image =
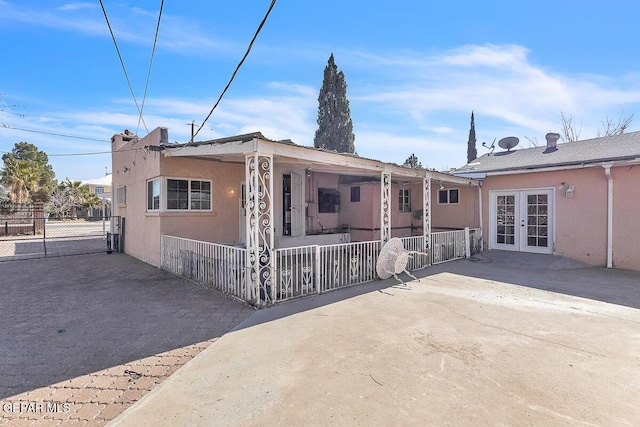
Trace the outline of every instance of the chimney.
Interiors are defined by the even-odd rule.
[[[547,142],[547,147],[545,151],[545,152],[549,152],[556,151],[557,149],[557,142],[560,137],[561,136],[557,133],[547,133],[545,137]]]
[[[161,145],[165,145],[169,144],[168,128],[164,127],[160,127],[160,139],[159,144]]]

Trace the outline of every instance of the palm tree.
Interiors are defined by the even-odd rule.
[[[10,159],[5,162],[4,169],[1,173],[2,177],[1,181],[8,191],[10,199],[17,204],[26,203],[29,199],[31,194],[39,189],[39,176],[36,170],[32,168],[27,160]]]
[[[83,184],[79,181],[71,181],[68,177],[65,181],[60,184],[60,186],[66,193],[68,197],[71,204],[71,211],[70,213],[71,219],[77,219],[77,207],[83,205],[84,200],[83,189],[82,190]]]
[[[89,187],[85,185],[85,186],[81,187],[83,194],[83,205],[87,210],[88,216],[91,208],[98,208],[102,206],[102,200],[95,194],[89,192]]]

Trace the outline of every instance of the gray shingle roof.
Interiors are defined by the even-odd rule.
[[[493,154],[486,154],[453,172],[454,174],[519,170],[596,163],[610,161],[640,159],[640,131],[625,134],[566,143],[557,144],[557,150],[547,150],[546,146],[521,149],[516,148],[509,151],[494,152]]]

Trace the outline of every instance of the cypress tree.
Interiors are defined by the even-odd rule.
[[[471,117],[471,125],[469,133],[468,145],[467,156],[467,163],[471,162],[477,158],[476,140],[475,127],[474,118],[474,114],[472,110]]]
[[[355,153],[353,126],[350,115],[349,102],[346,95],[347,86],[343,72],[339,71],[335,63],[333,54],[331,54],[324,72],[323,82],[318,97],[318,129],[315,134],[314,147],[350,153]]]

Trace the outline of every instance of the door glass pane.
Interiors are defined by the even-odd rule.
[[[496,196],[496,243],[513,245],[515,242],[515,213],[516,209],[515,202],[515,196]]]
[[[527,246],[547,247],[548,243],[548,194],[535,194],[533,195],[527,195]]]

